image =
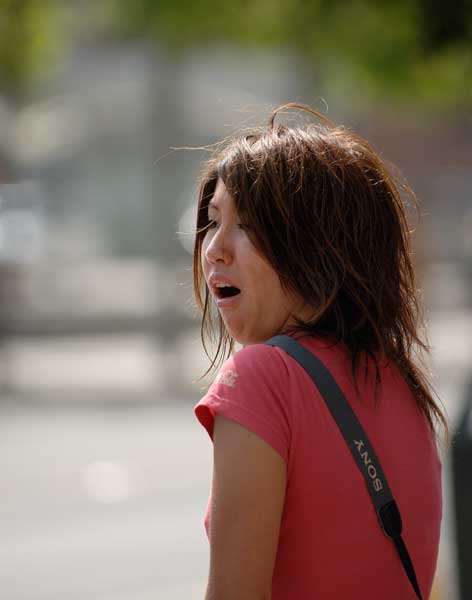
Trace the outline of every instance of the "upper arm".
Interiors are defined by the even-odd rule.
[[[215,419],[213,440],[214,446],[214,464],[210,521],[210,571],[207,600],[263,600],[270,597],[270,588],[278,543],[280,524],[285,496],[286,478],[286,464],[278,452],[266,442],[246,428],[218,414]]]

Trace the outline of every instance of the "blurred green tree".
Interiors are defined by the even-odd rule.
[[[228,43],[248,49],[275,46],[300,53],[319,75],[336,86],[337,93],[352,94],[356,87],[361,88],[366,100],[402,101],[438,109],[469,109],[472,105],[472,0],[454,0],[453,4],[435,0],[236,0],[224,3],[216,0],[85,0],[67,3],[54,0],[0,0],[0,76],[12,87],[21,86],[42,67],[48,69],[47,58],[53,50],[60,52],[65,24],[74,21],[74,32],[93,31],[95,35],[147,38],[176,53],[197,47]],[[62,15],[69,14],[69,20]]]
[[[61,15],[60,6],[56,0],[0,0],[0,91],[4,94],[21,96],[29,87],[33,83],[46,72],[50,71],[52,62],[57,61],[59,53],[64,47],[63,31],[61,25]]]

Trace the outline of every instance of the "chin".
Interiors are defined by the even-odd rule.
[[[244,346],[252,345],[265,342],[268,339],[270,339],[271,335],[267,335],[267,336],[259,334],[259,335],[255,334],[253,335],[233,334],[230,332],[235,341]]]
[[[253,339],[252,336],[245,334],[239,330],[240,331],[236,331],[226,326],[227,331],[232,338],[233,338],[235,342],[244,346],[256,343]]]
[[[239,344],[244,346],[262,343],[269,339],[277,333],[277,328],[273,331],[269,330],[270,331],[255,330],[249,331],[241,322],[237,323],[234,320],[233,323],[225,323],[226,330],[233,339]]]

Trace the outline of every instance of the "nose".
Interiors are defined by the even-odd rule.
[[[205,259],[210,263],[224,262],[225,264],[229,264],[232,259],[232,254],[227,234],[225,237],[222,226],[220,227],[205,244],[204,253]]]

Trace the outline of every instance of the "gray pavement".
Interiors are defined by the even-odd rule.
[[[0,471],[2,475],[0,513],[2,540],[0,547],[0,589],[5,600],[50,600],[66,598],[73,600],[140,600],[203,598],[208,566],[208,548],[203,525],[203,514],[206,504],[211,474],[211,448],[204,431],[194,424],[191,402],[135,409],[106,407],[91,409],[51,406],[22,407],[5,401],[0,406]]]

